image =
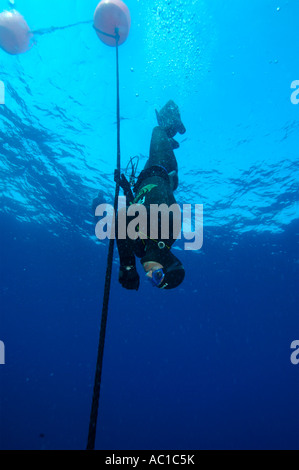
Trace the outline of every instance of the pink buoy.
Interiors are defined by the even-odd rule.
[[[118,44],[120,45],[125,42],[129,34],[131,23],[131,19],[129,10],[125,3],[120,0],[102,0],[98,5],[95,11],[94,18],[94,26],[98,36],[102,42],[109,46],[116,46],[116,41],[115,37],[109,37],[116,35],[116,28],[118,28],[119,39]],[[110,35],[108,36],[102,33]]]
[[[29,27],[22,15],[15,10],[5,11],[0,14],[0,47],[5,51],[10,54],[15,55],[27,52],[31,47],[31,39],[33,35],[30,31]]]

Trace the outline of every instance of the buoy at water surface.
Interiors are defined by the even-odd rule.
[[[27,52],[32,46],[31,41],[33,35],[30,31],[29,27],[23,16],[15,10],[9,11],[3,11],[0,15],[0,46],[3,50],[12,55],[15,55]]]
[[[131,19],[129,9],[123,1],[119,0],[102,0],[98,5],[95,11],[94,18],[94,25],[97,34],[101,41],[107,45],[112,47],[116,47],[116,28],[119,36],[118,45],[124,44],[129,34],[131,23]]]

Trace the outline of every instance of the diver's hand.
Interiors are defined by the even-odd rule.
[[[138,290],[139,286],[140,280],[138,273],[135,266],[121,266],[119,272],[119,281],[122,286],[123,287],[130,290]]]
[[[114,177],[114,181],[122,188],[127,199],[127,204],[133,203],[134,197],[133,192],[132,192],[130,183],[129,183],[124,174],[119,174],[121,173],[117,170],[115,170]]]
[[[119,170],[115,170],[114,175],[114,181],[126,192],[131,190],[131,186],[127,179],[126,179],[125,175],[120,173]]]

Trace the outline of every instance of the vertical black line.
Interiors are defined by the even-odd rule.
[[[103,303],[100,333],[96,369],[95,376],[91,411],[90,416],[88,440],[86,450],[94,450],[95,446],[96,432],[98,418],[98,414],[100,394],[103,361],[105,340],[107,323],[111,281],[113,257],[114,245],[114,238],[113,235],[110,239],[109,244],[105,282]],[[116,65],[117,99],[117,168],[120,172],[121,164],[120,139],[120,104],[119,81],[119,70],[118,47],[119,36],[117,28],[116,31]],[[118,206],[119,188],[119,183],[116,184],[114,203],[114,213],[116,218],[116,216]]]
[[[119,48],[118,44],[119,40],[119,34],[118,29],[117,27],[115,31],[116,35],[116,66],[117,88],[117,168],[120,173],[121,166],[120,149],[120,96],[119,75]]]

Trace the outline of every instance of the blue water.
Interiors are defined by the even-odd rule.
[[[226,0],[127,0],[132,19],[131,35],[120,49],[122,167],[126,166],[130,157],[139,153],[142,166],[148,154],[151,131],[155,124],[155,110],[173,98],[179,105],[187,133],[179,138],[182,147],[176,152],[180,170],[180,185],[177,192],[178,203],[204,204],[204,242],[201,251],[183,251],[183,241],[177,241],[175,251],[186,267],[186,281],[175,291],[156,291],[142,279],[139,292],[125,291],[118,283],[118,256],[115,250],[96,445],[97,449],[299,449],[299,365],[291,364],[291,342],[299,339],[298,294],[299,267],[298,154],[299,106],[291,103],[291,83],[299,78],[296,44],[299,8],[298,0]],[[115,50],[102,44],[89,24],[38,36],[31,52],[13,58],[0,50],[0,78],[6,86],[6,105],[0,105],[0,241],[1,311],[0,340],[5,343],[5,365],[0,365],[0,447],[4,449],[84,449],[86,444],[93,385],[107,254],[107,242],[96,241],[91,203],[99,191],[110,204],[114,194],[113,172],[116,164]],[[16,8],[23,14],[32,30],[92,20],[97,0],[16,0]],[[0,0],[0,11],[9,4]]]

